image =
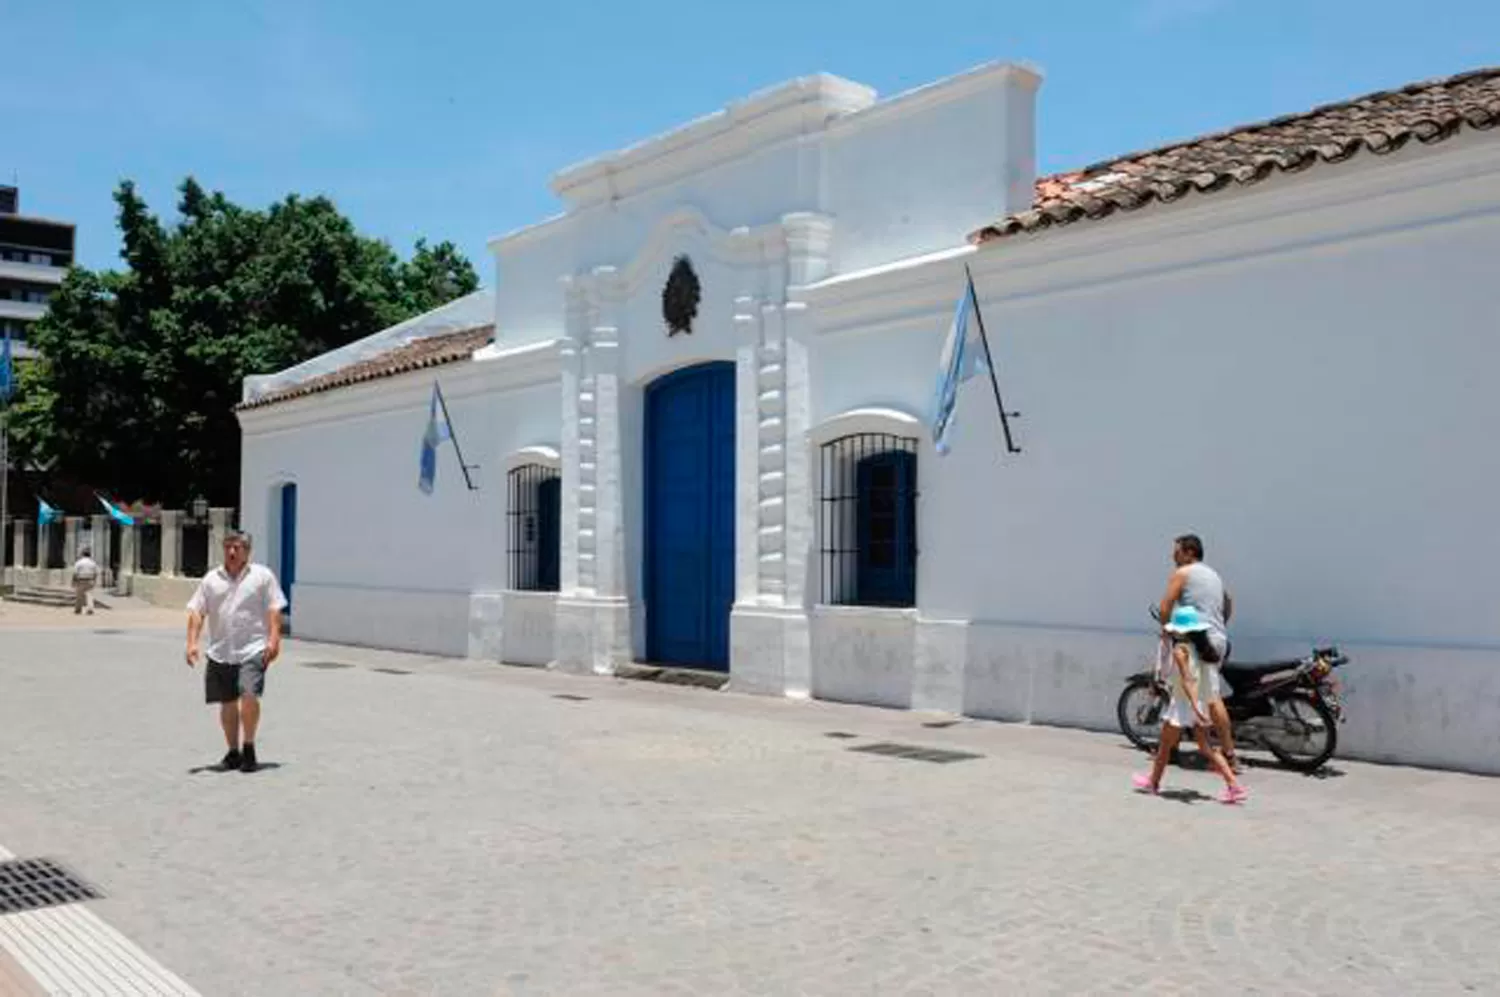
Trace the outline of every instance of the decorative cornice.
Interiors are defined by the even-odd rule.
[[[556,195],[578,206],[618,199],[707,168],[773,142],[825,128],[830,120],[871,107],[877,98],[874,89],[824,73],[794,80],[759,92],[673,130],[622,150],[564,169],[554,176],[551,186]]]

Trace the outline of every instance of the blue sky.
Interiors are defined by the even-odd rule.
[[[291,191],[331,195],[363,231],[388,239],[404,254],[418,236],[456,241],[492,285],[485,240],[558,211],[546,181],[561,167],[652,135],[766,85],[815,71],[831,71],[892,94],[994,59],[1026,60],[1044,71],[1038,118],[1039,166],[1043,173],[1083,165],[1120,153],[1375,90],[1500,62],[1500,2],[1463,0],[1421,7],[1384,0],[1084,0],[1067,4],[1002,0],[783,0],[553,4],[507,0],[264,0],[146,0],[0,0],[0,179],[20,178],[24,211],[76,222],[81,263],[114,266],[118,250],[110,193],[120,178],[133,178],[160,212],[171,216],[176,184],[187,174],[245,204],[262,205]]]

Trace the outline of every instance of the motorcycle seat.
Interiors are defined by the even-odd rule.
[[[1271,674],[1297,669],[1302,663],[1298,658],[1267,662],[1239,662],[1231,660],[1222,666],[1221,671],[1233,684],[1235,679],[1257,681]]]

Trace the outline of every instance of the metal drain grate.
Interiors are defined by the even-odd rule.
[[[43,858],[0,861],[0,915],[100,898],[102,893],[53,860]]]
[[[828,738],[845,740],[850,739],[855,739],[859,736],[853,733],[841,731],[826,732],[824,736]]]
[[[408,670],[390,667],[375,667],[370,670],[381,673],[395,675],[408,675],[412,673]]]
[[[984,756],[972,753],[885,742],[853,747],[846,750],[865,753],[945,764],[963,760],[977,759]]]
[[[939,720],[933,721],[923,722],[922,727],[932,729],[945,729],[956,725],[960,722],[957,720]]]
[[[351,664],[341,662],[329,661],[302,662],[303,667],[318,669],[345,669],[353,667]]]
[[[552,698],[556,699],[577,702],[588,701],[590,697],[573,694],[554,694]]]

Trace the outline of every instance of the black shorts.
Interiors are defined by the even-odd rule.
[[[258,698],[263,694],[265,678],[264,655],[257,655],[246,662],[239,664],[225,664],[208,659],[205,671],[205,691],[207,704],[235,702],[244,695],[252,695]]]

